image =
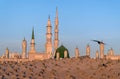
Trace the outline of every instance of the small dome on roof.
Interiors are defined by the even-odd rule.
[[[60,53],[60,58],[64,58],[64,52],[67,51],[67,58],[69,58],[69,53],[67,48],[62,45],[58,48],[56,49],[58,50],[56,50],[54,58],[56,58],[57,53]]]

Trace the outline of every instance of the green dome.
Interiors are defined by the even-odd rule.
[[[67,48],[66,48],[62,45],[58,48],[57,49],[55,53],[55,57],[53,58],[56,58],[57,53],[60,53],[60,58],[64,58],[64,52],[67,51],[67,58],[69,58],[69,53]]]

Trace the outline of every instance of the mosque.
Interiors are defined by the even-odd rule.
[[[22,54],[16,53],[17,52],[13,53],[10,53],[8,48],[6,48],[6,52],[5,53],[1,58],[6,60],[7,61],[17,60],[19,59],[21,61],[28,61],[39,60],[43,60],[52,58],[56,58],[58,55],[58,53],[60,57],[63,58],[64,58],[64,51],[67,58],[68,56],[69,58],[69,54],[67,48],[65,48],[62,44],[58,49],[59,43],[59,30],[58,26],[59,24],[58,15],[58,11],[56,7],[56,14],[55,21],[54,36],[54,41],[52,44],[52,35],[53,37],[52,32],[52,28],[50,19],[50,15],[48,18],[47,26],[46,39],[45,48],[45,52],[37,52],[35,48],[35,41],[34,30],[34,26],[32,30],[32,35],[30,45],[30,49],[27,53],[27,42],[24,37],[24,40],[22,42]]]
[[[35,48],[35,43],[34,28],[32,30],[32,35],[30,45],[30,49],[27,53],[27,42],[25,38],[24,39],[22,42],[22,52],[21,54],[19,53],[15,53],[17,52],[13,53],[9,52],[9,50],[7,47],[4,55],[3,53],[3,56],[0,57],[0,61],[13,61],[22,62],[26,61],[41,60],[49,59],[54,58],[58,60],[64,58],[70,58],[68,49],[64,46],[62,44],[59,48],[59,30],[58,26],[59,24],[58,15],[58,11],[56,7],[55,27],[54,28],[54,40],[52,40],[53,35],[52,32],[52,28],[50,19],[50,15],[48,18],[46,33],[46,39],[45,48],[45,52],[37,52]],[[112,48],[109,50],[107,55],[104,54],[104,45],[102,42],[100,45],[100,53],[97,49],[96,54],[96,59],[107,59],[116,60],[120,60],[120,55],[114,55],[114,52]],[[89,43],[86,47],[86,56],[90,57],[90,48]],[[78,47],[76,47],[75,52],[75,58],[76,58],[80,57],[80,53]]]

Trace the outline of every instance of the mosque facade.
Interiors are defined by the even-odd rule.
[[[35,39],[34,32],[34,28],[33,26],[31,40],[30,45],[30,49],[27,53],[27,42],[25,38],[24,39],[22,42],[22,52],[21,54],[16,52],[12,53],[10,52],[8,48],[6,48],[6,50],[3,56],[0,57],[0,61],[18,61],[16,62],[23,61],[21,62],[28,61],[39,60],[43,60],[52,58],[56,58],[58,60],[64,58],[69,58],[70,56],[69,57],[69,52],[67,48],[62,45],[59,48],[59,31],[58,24],[59,26],[58,11],[56,7],[56,15],[54,25],[55,25],[54,29],[54,33],[53,35],[52,33],[52,28],[50,18],[50,17],[49,15],[48,20],[46,30],[46,39],[45,48],[45,52],[37,52],[35,48]],[[104,54],[104,43],[100,43],[100,48],[99,52],[98,49],[95,54],[96,55],[96,59],[107,59],[116,60],[120,60],[120,55],[114,55],[114,50],[112,48],[109,50],[107,55]],[[75,49],[75,58],[79,58],[80,56],[80,52],[77,46]],[[86,47],[86,56],[89,57],[90,57],[90,48],[89,43]],[[54,35],[54,39],[52,39],[53,36]],[[53,40],[55,41],[52,41]]]

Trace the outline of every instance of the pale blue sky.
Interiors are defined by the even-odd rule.
[[[15,51],[20,52],[22,51],[21,47],[21,43],[24,37],[25,37],[28,43],[28,51],[30,44],[32,27],[34,26],[35,31],[35,35],[36,47],[37,51],[44,51],[45,43],[45,38],[46,28],[48,17],[49,14],[51,18],[52,27],[54,30],[54,22],[55,18],[56,6],[58,7],[59,21],[59,29],[60,33],[59,36],[60,40],[60,44],[62,44],[66,46],[69,50],[70,51],[70,55],[73,56],[74,54],[74,49],[77,45],[78,46],[81,53],[81,55],[85,55],[85,48],[88,43],[90,44],[91,48],[91,55],[94,56],[96,50],[99,49],[98,44],[89,40],[95,39],[99,40],[103,40],[103,41],[108,44],[105,46],[105,54],[109,48],[113,47],[114,51],[115,49],[115,54],[120,54],[120,41],[119,43],[120,38],[119,33],[120,35],[120,0],[0,0],[0,51],[0,55],[4,52],[7,46],[13,53]]]

